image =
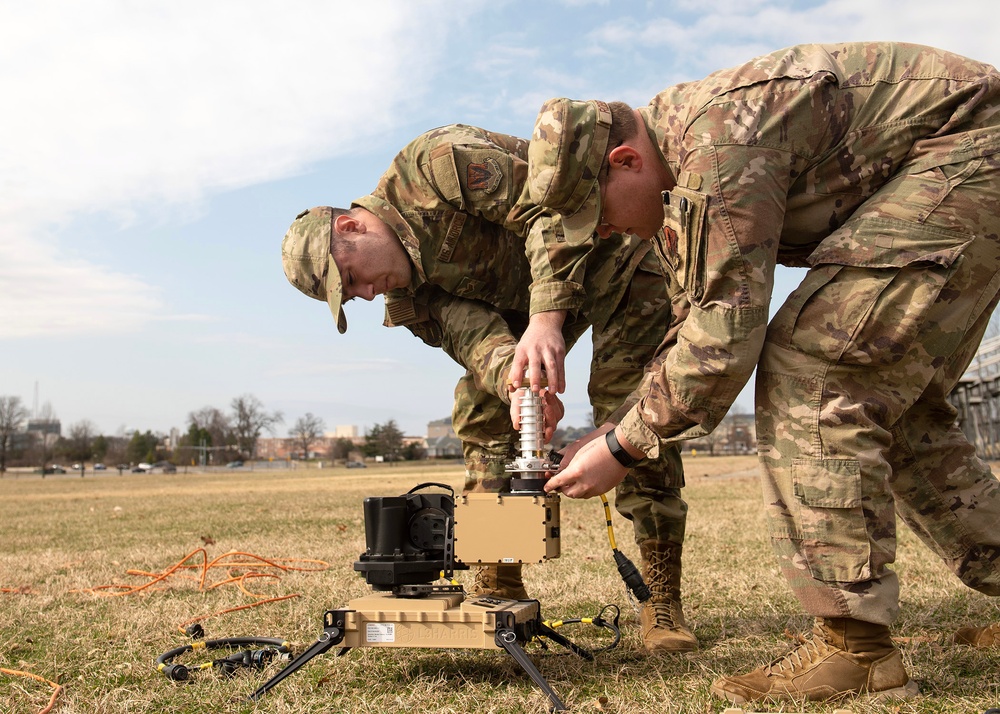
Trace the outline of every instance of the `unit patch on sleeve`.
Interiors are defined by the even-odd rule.
[[[487,194],[491,194],[500,186],[503,176],[499,163],[493,157],[488,157],[482,162],[467,164],[467,186],[469,190],[483,191]]]

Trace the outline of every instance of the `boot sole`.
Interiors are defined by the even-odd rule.
[[[877,692],[846,692],[830,697],[825,701],[835,701],[850,696],[872,695],[877,699],[909,699],[919,694],[919,688],[915,681],[911,679],[904,686],[886,690],[881,690]],[[803,701],[805,697],[793,697],[785,695],[775,697],[765,696],[759,699],[752,700],[713,684],[710,688],[710,692],[715,696],[735,704],[743,704],[763,702],[796,701]]]
[[[642,644],[647,653],[652,654],[677,654],[693,652],[697,651],[700,648],[698,644],[685,645],[677,647],[673,647]]]

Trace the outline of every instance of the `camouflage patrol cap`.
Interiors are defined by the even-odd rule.
[[[528,179],[529,195],[534,203],[561,213],[566,240],[571,243],[580,243],[593,237],[601,212],[601,195],[598,180],[607,147],[612,118],[608,105],[600,101],[573,101],[562,97],[546,101],[537,116],[528,150]]]
[[[331,253],[331,242],[333,230],[333,209],[329,207],[315,207],[299,214],[286,233],[282,243],[282,257],[284,272],[290,283],[307,296],[327,302],[336,321],[340,333],[346,332],[347,326],[346,316],[342,308],[343,295],[341,278],[338,267]]]

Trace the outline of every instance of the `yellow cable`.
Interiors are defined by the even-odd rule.
[[[617,550],[612,521],[612,517],[608,500],[605,494],[601,494],[600,498],[602,499],[603,505],[605,511],[609,542],[612,550]]]

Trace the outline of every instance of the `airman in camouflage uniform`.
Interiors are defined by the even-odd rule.
[[[993,67],[932,48],[899,43],[794,46],[663,92],[632,115],[639,129],[622,146],[587,145],[599,103],[552,100],[542,107],[529,151],[529,187],[535,202],[563,212],[581,235],[629,226],[655,241],[659,257],[687,292],[691,311],[614,433],[626,452],[655,457],[661,447],[708,432],[717,424],[757,365],[757,435],[770,534],[783,571],[803,607],[817,618],[812,637],[787,656],[744,676],[723,677],[712,691],[735,702],[790,698],[824,699],[864,691],[905,697],[916,691],[887,632],[898,613],[898,582],[893,570],[897,513],[967,586],[991,596],[1000,593],[1000,484],[955,424],[956,414],[947,398],[975,354],[1000,292],[1000,75]],[[600,443],[584,450],[548,485],[572,496],[590,496],[616,482],[622,471]],[[776,263],[809,267],[803,281],[767,324],[774,272]],[[959,641],[982,645],[996,642],[997,626],[964,630]],[[599,191],[588,153],[607,157]]]
[[[664,278],[649,244],[629,235],[568,245],[562,238],[561,220],[547,209],[520,202],[527,170],[527,140],[454,124],[419,136],[399,153],[373,193],[353,201],[351,212],[370,211],[369,234],[385,229],[399,240],[412,266],[411,279],[373,278],[376,288],[361,289],[358,269],[345,269],[345,260],[335,261],[339,209],[317,208],[298,216],[282,243],[284,268],[291,283],[311,297],[329,302],[342,333],[346,328],[342,293],[371,299],[385,285],[386,326],[404,326],[429,345],[442,348],[467,370],[456,389],[452,425],[462,441],[467,470],[466,489],[492,492],[510,489],[504,466],[515,459],[517,438],[511,423],[508,382],[516,347],[533,314],[554,311],[569,313],[561,329],[567,345],[571,345],[592,325],[594,347],[589,391],[597,423],[602,423],[639,384],[645,367],[668,330],[671,312]],[[678,576],[675,599],[679,610],[680,547],[683,542],[687,507],[679,493],[684,481],[678,450],[672,447],[644,463],[616,491],[616,507],[632,524],[646,562],[651,556],[645,543],[662,541],[673,544]],[[650,650],[689,650],[698,643],[682,621],[662,616],[645,624],[644,641]],[[518,565],[481,570],[476,590],[526,598]]]

